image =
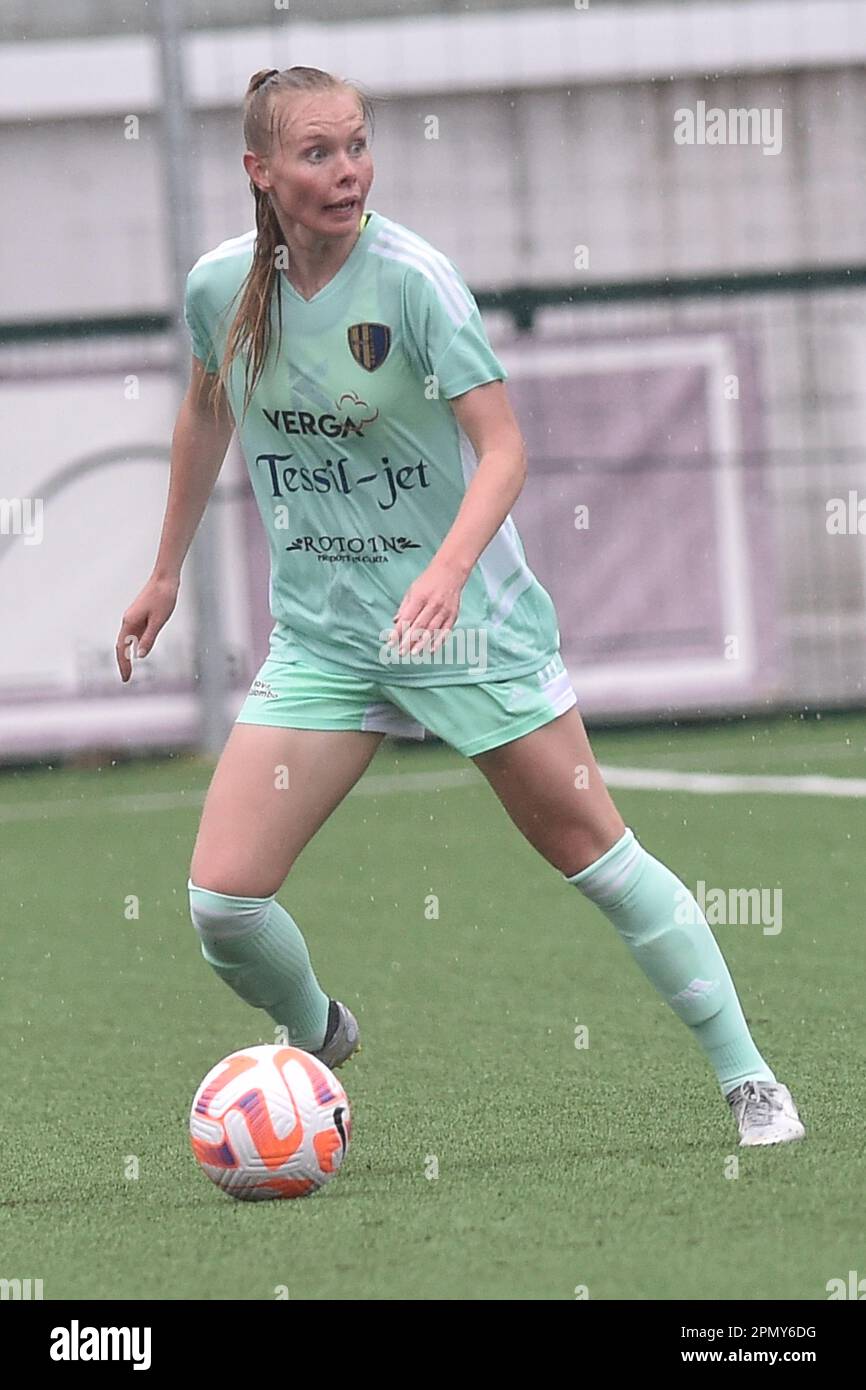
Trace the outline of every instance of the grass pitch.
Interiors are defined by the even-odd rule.
[[[304,930],[322,987],[348,1003],[360,1021],[364,1051],[340,1072],[353,1108],[353,1142],[342,1174],[313,1199],[245,1205],[224,1196],[197,1170],[187,1139],[188,1106],[201,1077],[225,1053],[274,1038],[269,1017],[242,1004],[204,965],[188,915],[187,870],[210,765],[192,757],[83,770],[14,771],[0,775],[2,934],[0,1030],[7,1082],[0,1185],[0,1277],[43,1278],[45,1298],[271,1299],[282,1285],[293,1299],[573,1299],[584,1288],[591,1299],[826,1299],[826,1281],[866,1267],[860,1182],[866,1124],[863,913],[858,874],[865,828],[862,798],[613,790],[626,824],[687,883],[783,889],[783,930],[771,936],[755,924],[715,928],[758,1045],[797,1098],[809,1135],[804,1143],[771,1150],[737,1150],[735,1128],[702,1053],[636,968],[609,922],[524,842],[475,768],[446,748],[384,745],[366,776],[302,855],[279,895]],[[866,777],[866,718],[833,718],[595,733],[592,745],[604,766]],[[429,893],[439,895],[439,920],[424,916]],[[575,1048],[575,1024],[587,1026],[589,1046]],[[124,915],[130,894],[140,899],[138,920]]]

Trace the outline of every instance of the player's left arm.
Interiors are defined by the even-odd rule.
[[[489,381],[449,400],[455,418],[471,442],[479,463],[454,521],[430,564],[408,589],[395,617],[394,640],[399,640],[401,651],[422,649],[425,640],[417,636],[417,630],[437,633],[429,649],[436,651],[456,621],[459,610],[461,592],[477,560],[505,520],[523,486],[527,470],[525,445],[503,381]]]

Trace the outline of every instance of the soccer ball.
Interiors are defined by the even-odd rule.
[[[206,1175],[232,1197],[248,1200],[301,1197],[312,1193],[336,1176],[345,1157],[351,1133],[351,1117],[347,1096],[339,1081],[323,1063],[306,1051],[291,1046],[257,1045],[229,1054],[206,1074],[194,1097],[190,1115],[190,1134],[193,1152]]]

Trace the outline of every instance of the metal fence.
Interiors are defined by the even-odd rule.
[[[533,567],[557,600],[564,655],[587,710],[607,716],[721,710],[864,704],[866,688],[866,287],[811,291],[805,278],[779,276],[746,294],[734,279],[721,292],[683,283],[677,296],[536,310],[531,333],[518,334],[501,318],[491,331],[512,374],[511,387],[530,446],[531,479],[514,512]]]

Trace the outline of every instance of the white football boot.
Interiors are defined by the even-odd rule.
[[[805,1130],[789,1090],[782,1083],[748,1080],[728,1093],[726,1098],[731,1106],[740,1134],[740,1146],[770,1145],[795,1141],[805,1137]]]
[[[361,1049],[358,1024],[354,1016],[346,1006],[338,1001],[330,1000],[325,1040],[320,1050],[311,1052],[314,1056],[330,1069],[338,1068],[353,1055]]]

